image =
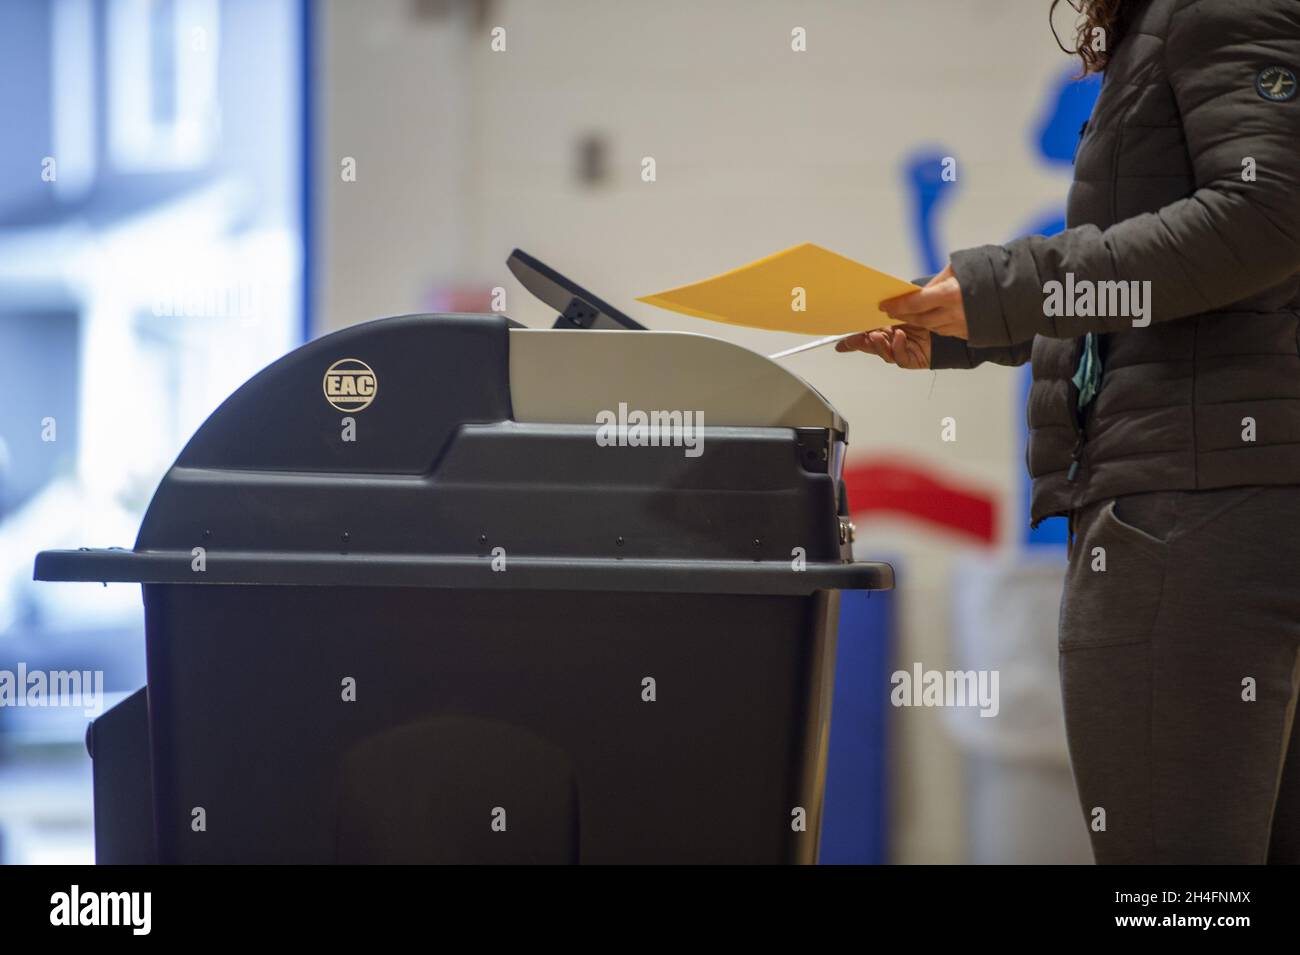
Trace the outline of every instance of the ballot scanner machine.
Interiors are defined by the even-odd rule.
[[[519,251],[510,268],[560,314],[553,329],[528,329],[499,314],[408,315],[363,323],[309,342],[272,364],[232,394],[197,431],[158,486],[132,549],[44,551],[35,558],[38,580],[140,582],[145,606],[147,685],[91,723],[86,740],[93,759],[96,857],[99,862],[814,862],[817,856],[840,590],[891,588],[888,564],[855,561],[841,472],[848,426],[814,388],[763,356],[706,335],[650,331]]]

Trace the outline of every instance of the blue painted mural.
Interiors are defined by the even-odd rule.
[[[927,276],[939,272],[947,264],[950,248],[941,240],[940,211],[952,202],[958,191],[959,181],[944,181],[942,174],[943,158],[955,153],[935,146],[924,146],[913,152],[904,162],[903,179],[911,198],[909,226],[920,264]],[[1072,71],[1059,75],[1047,92],[1044,111],[1039,121],[1032,126],[1029,145],[1038,159],[1047,166],[1069,173],[1083,125],[1090,116],[1101,86],[1101,79],[1095,75],[1079,80]],[[1024,227],[1016,235],[1052,235],[1065,229],[1065,212],[1062,206],[1031,212]],[[1065,519],[1052,517],[1035,529],[1029,529],[1027,519],[1022,522],[1025,529],[1024,544],[1036,546],[1063,546],[1066,538]],[[1024,448],[1024,424],[1022,416],[1015,425],[1021,435],[1018,469],[1021,476],[1022,513],[1027,515],[1029,494],[1028,477],[1023,468]],[[1031,379],[1030,368],[1026,366],[1020,370],[1020,410],[1024,407]]]

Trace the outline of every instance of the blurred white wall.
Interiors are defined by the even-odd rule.
[[[434,291],[451,285],[505,286],[510,316],[531,325],[549,325],[554,315],[515,284],[503,261],[516,245],[542,258],[652,328],[701,330],[770,353],[799,339],[705,323],[638,304],[634,297],[710,275],[801,241],[812,241],[907,278],[922,273],[901,173],[905,158],[926,144],[957,158],[959,191],[940,216],[940,240],[947,249],[1007,240],[1044,209],[1063,206],[1069,171],[1044,165],[1030,142],[1051,80],[1072,67],[1047,30],[1047,0],[709,0],[660,0],[652,4],[590,0],[467,2],[424,0],[333,0],[322,11],[319,177],[323,230],[319,332],[386,314],[429,310]],[[967,373],[901,372],[864,357],[821,350],[789,361],[851,421],[853,453],[896,451],[999,494],[1002,548],[1020,541],[1018,395],[1013,372],[993,367]],[[898,711],[893,836],[898,861],[958,861],[965,858],[960,760],[938,710]],[[859,521],[859,556],[901,556],[901,665],[950,666],[950,563],[971,544],[901,518]],[[607,143],[608,179],[594,187],[579,177],[581,141],[592,133]],[[940,420],[957,420],[957,441],[942,442]],[[807,52],[790,50],[794,27],[806,28]],[[641,160],[656,159],[657,182],[641,181]],[[490,30],[505,28],[506,51],[492,52]],[[356,182],[340,178],[343,157],[356,159]]]

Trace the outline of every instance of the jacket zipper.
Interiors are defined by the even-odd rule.
[[[1078,407],[1078,399],[1077,388],[1071,380],[1067,395],[1073,398],[1073,406],[1069,409],[1076,439],[1071,455],[1071,461],[1067,473],[1067,481],[1072,482],[1076,479],[1080,466],[1080,462],[1086,442],[1086,437],[1080,411]],[[1082,123],[1080,128],[1072,162],[1077,162],[1077,157],[1090,123],[1090,118]],[[1075,351],[1073,365],[1076,370],[1082,356],[1083,338]]]
[[[1071,462],[1067,474],[1067,481],[1071,482],[1075,481],[1080,467],[1080,463],[1086,441],[1084,435],[1080,433],[1071,456]]]
[[[1070,402],[1070,415],[1076,439],[1071,455],[1071,462],[1067,471],[1067,481],[1072,482],[1076,480],[1087,440],[1084,418],[1084,410],[1078,407],[1079,390],[1070,377],[1067,398]],[[1082,356],[1086,339],[1081,337],[1073,355],[1072,367],[1077,369]]]

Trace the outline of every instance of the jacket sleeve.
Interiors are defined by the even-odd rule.
[[[1006,347],[972,347],[960,339],[931,333],[931,369],[972,369],[986,362],[1008,366],[1022,365],[1030,359],[1033,340]]]
[[[1185,0],[1172,13],[1164,45],[1165,68],[1178,108],[1196,187],[1190,196],[1102,229],[1086,224],[1049,237],[1030,236],[1002,246],[983,246],[954,253],[951,263],[962,288],[972,347],[1006,346],[1031,340],[1036,334],[1069,339],[1087,332],[1114,332],[1134,327],[1133,317],[1048,317],[1045,312],[1046,283],[1066,281],[1066,275],[1095,282],[1150,282],[1147,317],[1153,322],[1169,321],[1229,305],[1280,283],[1300,270],[1300,95],[1274,102],[1256,91],[1256,78],[1264,68],[1275,65],[1300,75],[1300,2],[1296,0]],[[1243,181],[1243,161],[1249,156],[1256,161],[1256,181]]]

